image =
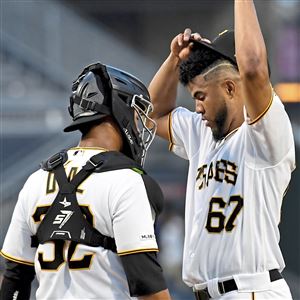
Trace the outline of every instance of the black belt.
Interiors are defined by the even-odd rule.
[[[218,282],[218,288],[221,295],[238,289],[237,285],[234,279],[230,279],[222,282]],[[200,290],[194,292],[196,299],[197,300],[207,300],[211,298],[207,288]],[[272,282],[283,278],[280,272],[276,269],[269,271],[270,281]]]

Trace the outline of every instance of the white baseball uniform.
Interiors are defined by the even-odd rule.
[[[245,122],[238,128],[219,141],[215,142],[210,128],[206,126],[201,114],[195,113],[181,107],[176,108],[169,116],[170,150],[179,156],[189,160],[189,167],[186,197],[185,224],[185,236],[183,266],[183,279],[186,284],[198,290],[207,287],[212,297],[219,298],[217,282],[234,278],[239,290],[231,293],[249,292],[266,290],[270,289],[270,283],[268,271],[274,269],[282,271],[285,265],[279,246],[279,234],[278,225],[280,221],[282,199],[285,193],[295,166],[295,153],[293,136],[290,121],[278,96],[274,92],[272,98],[266,110],[257,118],[251,122],[244,109]],[[287,290],[286,296],[289,300],[290,292],[285,282]],[[226,293],[223,299],[232,299]],[[274,286],[279,283],[275,280]],[[275,297],[271,299],[284,299]]]
[[[140,175],[133,170],[123,169],[98,173],[93,173],[78,187],[77,196],[79,205],[84,208],[87,217],[92,218],[94,227],[103,234],[115,238],[118,255],[101,247],[95,247],[79,244],[74,248],[69,241],[65,242],[61,241],[63,246],[59,247],[50,241],[35,248],[30,248],[30,236],[36,233],[44,208],[50,206],[57,194],[58,187],[51,173],[39,170],[31,175],[21,191],[1,253],[7,259],[29,265],[34,265],[39,285],[36,295],[37,299],[130,299],[126,277],[119,256],[132,253],[158,251],[153,225],[155,216],[149,202],[143,181]],[[65,164],[66,173],[71,177],[75,175],[91,156],[104,150],[97,148],[73,148],[68,151],[68,160]],[[58,268],[53,268],[54,261],[61,260]],[[43,270],[39,260],[39,255],[44,264]]]

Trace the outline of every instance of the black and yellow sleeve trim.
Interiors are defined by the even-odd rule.
[[[156,248],[148,248],[144,249],[140,249],[132,250],[121,251],[117,253],[120,256],[132,254],[138,253],[149,252],[158,252],[160,251]]]
[[[173,144],[172,129],[172,111],[171,111],[168,116],[168,132],[169,144],[170,142],[169,147],[169,151],[172,151],[174,143]]]
[[[258,116],[253,120],[252,120],[247,124],[252,125],[258,122],[267,112],[271,106],[272,102],[273,102],[274,92],[271,86],[272,91],[271,98],[265,110]]]
[[[9,255],[5,253],[1,250],[0,253],[0,255],[4,257],[4,258],[9,260],[15,262],[31,266],[34,266],[34,263],[32,262],[26,261],[19,258],[17,258],[13,256]]]

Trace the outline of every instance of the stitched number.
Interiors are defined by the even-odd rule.
[[[45,261],[43,252],[38,252],[38,259],[40,263],[42,271],[43,270],[49,270],[53,271],[58,270],[60,266],[64,263],[63,251],[65,242],[62,240],[56,240],[52,242],[48,242],[52,244],[53,244],[54,250],[54,258],[51,260],[46,260]]]
[[[224,228],[225,218],[226,218],[222,212],[226,205],[226,202],[222,199],[224,198],[217,197],[213,197],[210,202],[209,207],[209,211],[207,219],[206,229],[210,232],[216,233],[220,233]],[[218,210],[216,210],[215,206],[218,206]]]
[[[71,242],[68,251],[68,264],[70,269],[75,270],[89,269],[91,264],[92,258],[94,254],[93,253],[85,254],[81,259],[77,259],[73,258],[78,243],[74,242]]]
[[[241,210],[243,206],[243,199],[242,197],[237,195],[232,195],[234,196],[231,196],[229,201],[228,206],[230,206],[233,204],[231,203],[236,203],[236,204],[233,211],[228,219],[227,223],[226,224],[225,229],[227,232],[231,232],[234,228],[235,226],[234,222]]]
[[[47,242],[47,244],[52,245],[54,248],[53,252],[54,256],[52,260],[45,260],[43,252],[38,252],[38,259],[42,270],[55,271],[59,269],[61,265],[65,263],[64,252],[65,247],[67,246],[67,262],[70,269],[75,270],[89,269],[91,264],[94,253],[87,253],[77,259],[75,254],[78,243],[72,241],[69,243],[63,240],[56,240]],[[41,222],[42,218],[47,212],[50,207],[48,204],[47,206],[43,206],[37,207],[32,217],[36,223]],[[93,225],[93,216],[90,211],[88,206],[80,206],[81,210],[89,223]]]
[[[218,233],[222,232],[225,228],[226,232],[230,232],[234,229],[235,225],[234,223],[237,217],[243,206],[243,198],[238,195],[234,195],[230,197],[228,204],[220,197],[212,197],[209,206],[209,210],[207,218],[206,228],[209,232],[214,233]],[[225,214],[224,216],[224,211],[230,208],[235,203],[233,210],[227,220]]]

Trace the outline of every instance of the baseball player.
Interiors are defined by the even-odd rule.
[[[171,43],[171,52],[151,82],[149,90],[154,108],[153,117],[158,124],[157,134],[170,142],[170,150],[177,155],[189,161],[189,166],[186,196],[184,253],[183,262],[183,279],[186,284],[194,289],[196,299],[273,299],[291,299],[291,293],[281,273],[285,265],[279,246],[279,234],[278,225],[280,221],[281,204],[295,166],[295,155],[293,135],[290,122],[283,105],[271,86],[269,76],[266,49],[252,0],[235,0],[235,32],[224,31],[212,42],[187,29],[175,37]],[[179,81],[187,88],[195,102],[195,113],[183,107],[176,107],[175,103],[177,86]]]
[[[153,140],[156,128],[155,122],[148,116],[152,108],[147,90],[141,81],[126,72],[98,63],[85,68],[73,84],[69,110],[73,120],[72,124],[65,128],[65,132],[80,130],[83,135],[78,146],[56,154],[42,164],[42,168],[29,177],[19,196],[1,253],[8,260],[1,289],[1,299],[29,299],[31,282],[36,274],[39,284],[36,294],[37,299],[137,299],[157,300],[170,298],[156,254],[158,250],[154,229],[154,222],[162,207],[162,193],[155,181],[147,175],[142,166],[148,148]]]

